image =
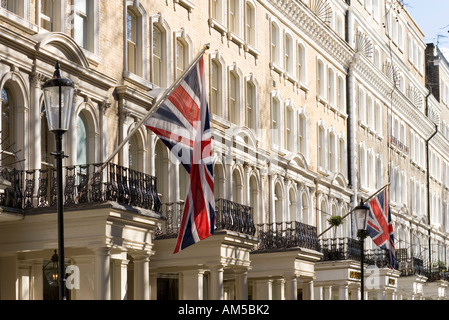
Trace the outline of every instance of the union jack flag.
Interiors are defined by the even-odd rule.
[[[215,210],[214,187],[210,121],[206,93],[205,73],[203,57],[201,57],[175,89],[146,122],[145,126],[156,134],[179,160],[190,175],[190,185],[187,193],[177,242],[174,253],[178,252],[191,245],[212,235],[215,228]]]
[[[385,250],[389,253],[390,264],[390,268],[394,268],[396,264],[393,228],[389,203],[388,198],[387,187],[382,191],[379,194],[369,202],[369,212],[367,220],[367,232],[377,246]]]

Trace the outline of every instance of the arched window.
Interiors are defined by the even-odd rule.
[[[296,193],[294,189],[290,187],[289,192],[289,202],[288,206],[289,214],[288,213],[289,222],[298,221],[297,216],[297,212],[296,214],[297,208]]]
[[[281,183],[276,183],[275,187],[274,198],[275,219],[275,222],[280,223],[280,222],[284,222],[283,209],[283,199],[282,188],[280,184]]]
[[[77,119],[77,135],[76,133],[77,141],[77,164],[80,165],[88,164],[88,152],[89,148],[88,143],[88,137],[87,126],[85,118],[82,114],[80,114]]]
[[[329,169],[332,173],[337,171],[337,139],[336,134],[334,130],[331,130],[329,134]]]
[[[169,164],[170,162],[166,146],[161,140],[157,140],[155,151],[155,175],[157,179],[157,190],[160,195],[161,203],[167,203],[170,201],[169,196],[169,185],[168,181],[170,181],[169,172]]]
[[[341,76],[338,76],[337,85],[337,107],[340,112],[346,113],[346,109],[345,96],[346,96],[345,91],[345,82]]]
[[[310,224],[309,209],[309,203],[307,195],[304,191],[302,194],[301,201],[302,211],[301,209],[302,218],[302,222],[305,224]]]
[[[253,174],[250,178],[249,183],[249,199],[248,204],[253,210],[253,220],[255,224],[259,224],[264,222],[263,221],[262,212],[259,211],[259,190],[257,180],[256,178]]]
[[[363,88],[361,87],[359,87],[358,92],[358,109],[359,121],[363,123],[366,123],[366,107],[365,105],[366,101],[365,96],[365,92]]]
[[[128,8],[127,13],[126,38],[127,36],[127,70],[133,73],[138,74],[138,63],[139,65],[138,56],[138,29],[137,31],[138,26],[138,22],[137,15],[133,11]]]
[[[326,153],[327,147],[326,127],[325,127],[324,123],[320,122],[318,128],[318,164],[320,169],[324,171],[327,169]]]
[[[243,204],[243,183],[242,178],[239,171],[238,170],[234,170],[232,174],[232,191],[233,201],[240,204]]]
[[[176,57],[176,78],[179,78],[184,70],[188,64],[188,60],[187,62],[188,57],[187,46],[185,42],[181,39],[178,38],[176,41],[176,53],[175,51]]]
[[[13,166],[16,162],[14,150],[17,148],[16,134],[15,130],[16,126],[16,117],[15,115],[16,111],[14,98],[10,89],[6,85],[1,91],[1,126],[0,130],[1,132],[1,143],[0,147],[2,151],[0,156],[1,162],[1,166],[5,167],[9,167]]]

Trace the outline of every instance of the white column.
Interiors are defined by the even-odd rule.
[[[314,289],[314,296],[316,300],[323,300],[323,287],[319,286],[315,286]]]
[[[323,299],[326,300],[332,300],[332,286],[324,286],[323,289]]]
[[[128,272],[127,266],[130,260],[122,259],[113,259],[113,293],[112,300],[127,300],[127,270]]]
[[[239,300],[248,300],[248,271],[245,269],[238,269],[236,270],[235,271],[235,279],[236,295],[236,299]]]
[[[285,300],[286,298],[285,290],[286,284],[286,280],[284,279],[276,279],[274,280],[273,281],[273,292],[272,296],[273,300]]]
[[[297,300],[297,290],[298,286],[297,281],[297,276],[293,275],[286,278],[286,299],[289,300]]]
[[[186,270],[182,272],[181,298],[183,300],[203,300],[203,290],[204,270]]]
[[[254,280],[253,285],[253,296],[255,300],[272,300],[273,298],[272,285],[272,281],[274,280],[268,279],[262,279],[260,280]]]
[[[95,269],[95,300],[111,300],[110,275],[110,248],[98,248],[94,249],[95,257],[95,263],[94,261]]]
[[[341,284],[339,287],[339,300],[347,300],[349,299],[348,284]]]
[[[133,255],[134,261],[134,300],[149,300],[150,296],[149,261],[149,256],[145,254],[140,255]]]
[[[94,256],[88,255],[90,256],[77,256],[73,257],[75,264],[79,269],[80,279],[79,285],[80,289],[75,291],[76,295],[75,299],[78,300],[78,298],[84,300],[94,300],[95,298],[94,291],[95,293],[95,281],[96,277],[95,270],[95,260]]]
[[[313,279],[306,279],[304,280],[303,281],[303,300],[314,300]]]
[[[41,169],[41,136],[42,138],[41,129],[41,106],[39,100],[41,89],[41,84],[43,77],[40,73],[33,72],[30,77],[31,88],[30,95],[31,93],[30,106],[31,111],[30,116],[31,138],[31,142],[33,146],[30,150],[30,154],[31,158],[29,163],[30,169]],[[36,185],[36,191],[38,186]]]
[[[210,290],[211,300],[223,300],[223,277],[224,271],[223,266],[219,265],[211,268],[210,273]]]

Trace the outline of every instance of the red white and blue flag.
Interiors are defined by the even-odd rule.
[[[378,193],[378,195],[369,202],[369,212],[367,220],[367,232],[377,246],[385,250],[389,253],[390,264],[390,268],[394,268],[396,264],[393,228],[389,203],[388,198],[388,192],[386,187],[384,190]]]
[[[191,245],[212,235],[215,228],[215,209],[214,188],[213,167],[210,122],[206,93],[205,71],[203,57],[201,57],[185,76],[180,83],[145,123],[146,127],[155,133],[171,151],[174,156],[179,160],[190,175],[190,185],[187,193],[177,242],[174,253],[178,252]]]

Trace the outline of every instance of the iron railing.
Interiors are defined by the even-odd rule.
[[[240,204],[224,199],[217,199],[215,203],[216,230],[229,230],[238,232],[249,235],[255,235],[255,227],[253,221],[253,215],[251,207]],[[157,232],[158,236],[171,236],[178,233],[180,228],[182,215],[184,207],[184,202],[172,202],[170,203],[166,203],[162,205],[162,214],[166,221],[163,224],[162,229]]]
[[[100,170],[103,164],[68,166],[63,168],[63,182],[64,206],[87,203],[95,203],[107,201],[117,202],[126,205],[134,206],[160,212],[161,204],[157,192],[156,177],[118,165],[109,163],[104,170]],[[0,205],[7,207],[22,209],[46,208],[56,206],[57,194],[56,168],[49,167],[41,170],[20,170],[4,168],[0,170],[0,176],[12,183],[0,196]]]
[[[283,250],[296,247],[305,248],[313,250],[320,251],[320,245],[317,236],[317,231],[315,227],[296,221],[292,221],[290,222],[284,222],[263,224],[257,225],[257,232],[259,240],[259,244],[257,250],[260,251]]]

